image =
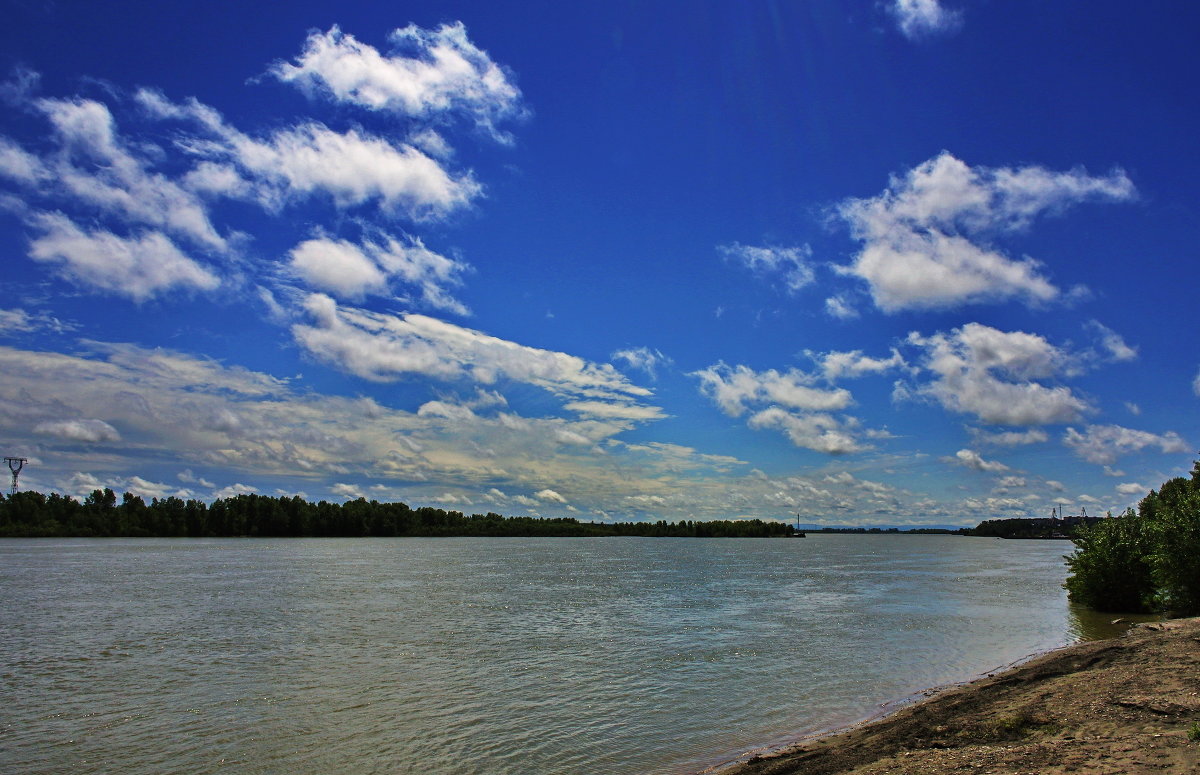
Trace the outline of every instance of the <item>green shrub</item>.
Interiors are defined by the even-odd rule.
[[[1181,614],[1200,613],[1200,461],[1193,468],[1190,480],[1180,477],[1165,482],[1158,492],[1152,491],[1139,503],[1138,509],[1080,530],[1075,538],[1076,550],[1066,558],[1071,573],[1064,585],[1071,599],[1096,610],[1130,612],[1157,610]]]

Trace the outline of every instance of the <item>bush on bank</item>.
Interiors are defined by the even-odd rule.
[[[1130,509],[1124,514],[1081,529],[1074,539],[1076,550],[1066,558],[1070,573],[1065,585],[1070,599],[1097,610],[1115,612],[1142,612],[1157,611],[1185,614],[1200,614],[1200,460],[1193,465],[1190,478],[1178,477],[1165,482],[1158,491],[1152,491],[1141,500],[1136,511]]]

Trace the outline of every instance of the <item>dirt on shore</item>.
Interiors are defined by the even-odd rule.
[[[1189,735],[1200,737],[1200,620],[1195,618],[1137,625],[1122,637],[1073,645],[1038,657],[1017,667],[938,694],[877,721],[824,737],[800,742],[778,752],[755,757],[721,773],[727,775],[943,775],[954,773],[1009,775],[1200,773],[1200,740],[1191,740]]]

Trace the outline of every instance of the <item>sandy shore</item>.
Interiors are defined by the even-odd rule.
[[[1200,622],[1199,618],[1137,625],[1122,637],[1073,645],[1039,657],[1014,668],[935,695],[877,721],[817,739],[808,740],[721,771],[722,775],[940,775],[954,773],[1009,775],[1200,773],[1200,742],[1188,740],[1193,724],[1200,733]]]

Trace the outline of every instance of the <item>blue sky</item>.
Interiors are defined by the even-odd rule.
[[[1185,3],[801,0],[782,2],[246,4],[6,2],[0,50],[0,247],[6,257],[0,304],[4,454],[29,457],[23,487],[81,495],[102,485],[147,496],[215,497],[249,491],[336,500],[361,496],[463,510],[612,520],[762,517],[845,524],[972,524],[984,518],[1119,510],[1190,465],[1200,434],[1200,344],[1195,335],[1200,113],[1194,91],[1200,12]]]

